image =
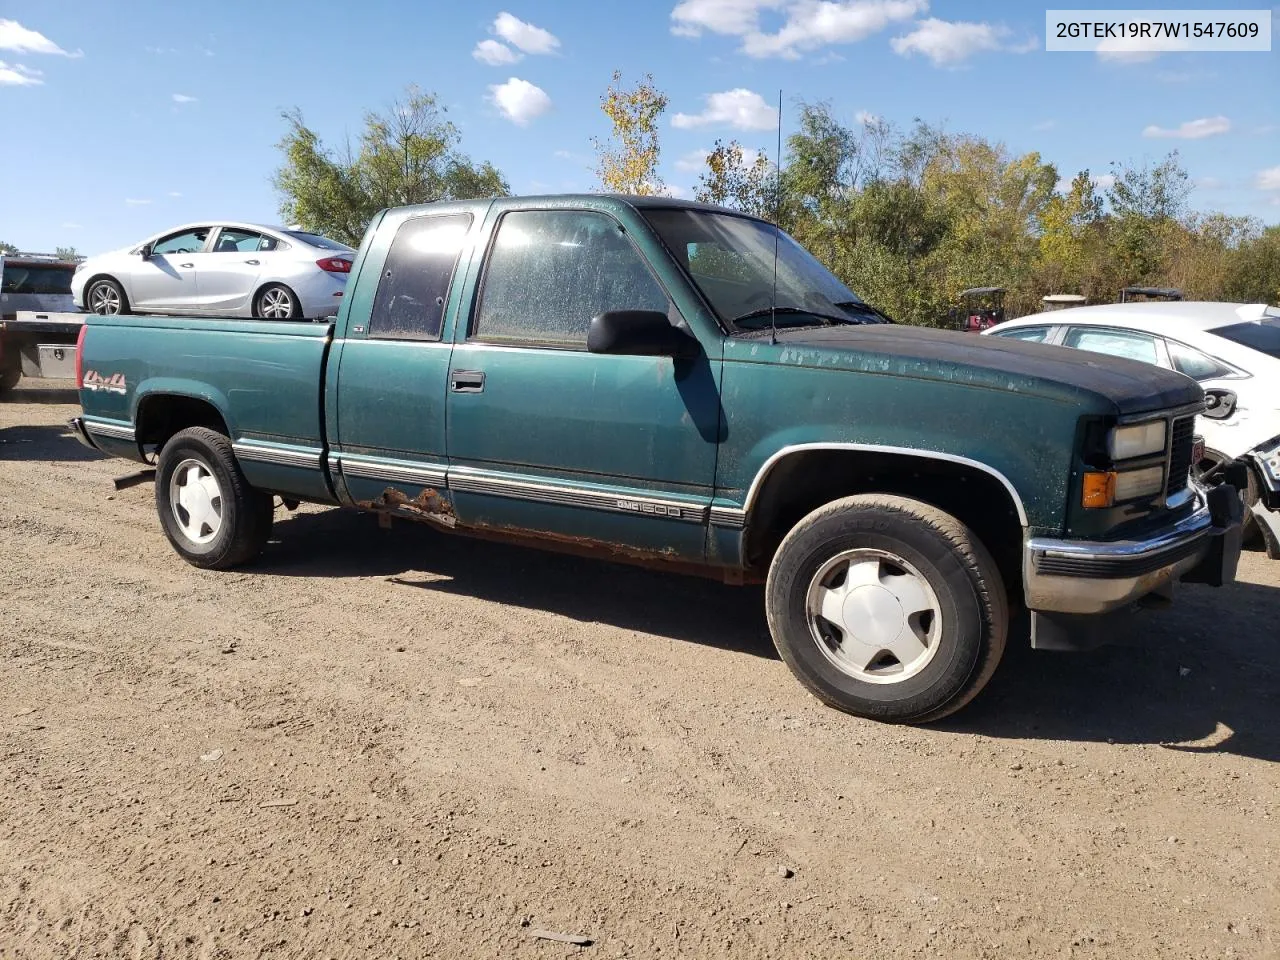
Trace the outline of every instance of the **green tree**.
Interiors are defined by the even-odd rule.
[[[19,252],[19,248],[7,242],[0,241],[0,254],[13,254]]]
[[[772,218],[775,212],[776,177],[771,165],[762,151],[749,160],[742,146],[735,140],[726,144],[718,139],[706,159],[706,168],[693,192],[697,200],[729,207],[760,217]]]
[[[1140,165],[1112,163],[1114,181],[1106,193],[1111,215],[1109,228],[1110,252],[1120,270],[1123,283],[1158,282],[1167,273],[1169,248],[1176,240],[1180,226],[1178,219],[1185,211],[1191,188],[1188,175],[1181,165],[1177,151],[1173,151],[1154,167],[1148,161]]]
[[[74,260],[78,258],[78,252],[74,246],[68,247],[64,247],[58,246],[55,251],[55,255],[59,258],[65,260]]]
[[[354,150],[349,141],[340,155],[327,148],[296,109],[282,114],[289,128],[278,145],[285,159],[272,180],[281,197],[280,212],[286,221],[357,246],[375,213],[386,207],[435,201],[508,195],[510,186],[500,172],[488,162],[477,164],[459,150],[460,134],[456,126],[447,120],[435,96],[410,85],[404,97],[382,113],[370,111],[364,116],[364,129]]]
[[[655,87],[652,76],[648,74],[632,88],[621,87],[622,74],[616,70],[607,91],[600,99],[601,109],[611,123],[611,134],[607,142],[593,137],[592,142],[597,154],[597,178],[602,189],[608,192],[638,195],[655,195],[664,192],[664,183],[657,169],[661,152],[659,121],[668,104],[668,96]]]

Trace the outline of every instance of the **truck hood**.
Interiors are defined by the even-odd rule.
[[[777,330],[782,363],[960,382],[980,387],[1072,399],[1087,393],[1111,403],[1121,415],[1180,407],[1201,402],[1203,389],[1191,378],[1149,364],[1067,348],[950,331],[893,324],[870,324]]]

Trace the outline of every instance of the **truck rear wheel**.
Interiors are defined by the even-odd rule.
[[[1009,618],[1006,592],[996,564],[980,541],[956,518],[919,501],[891,495],[856,495],[827,504],[805,517],[784,539],[771,564],[766,587],[766,608],[771,632],[780,655],[802,683],[824,703],[846,712],[881,721],[919,723],[940,719],[963,707],[986,686],[1004,651]]]
[[[189,563],[203,568],[229,569],[257,558],[266,542],[273,522],[273,497],[250,486],[234,456],[228,437],[205,427],[192,427],[176,433],[164,446],[158,460],[155,488],[158,516],[173,547]]]

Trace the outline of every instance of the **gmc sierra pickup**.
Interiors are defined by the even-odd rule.
[[[1051,347],[892,324],[770,223],[727,210],[666,199],[588,195],[443,203],[385,210],[368,227],[335,323],[91,316],[76,353],[83,414],[72,423],[82,441],[109,454],[155,464],[158,517],[175,550],[191,564],[222,569],[250,562],[265,548],[278,496],[287,507],[303,500],[423,520],[450,530],[710,574],[732,582],[764,581],[768,624],[782,658],[816,697],[839,709],[886,721],[925,722],[953,713],[983,689],[1001,657],[1016,613],[1029,609],[1033,647],[1082,646],[1108,618],[1152,595],[1165,602],[1179,579],[1220,584],[1233,579],[1239,552],[1241,499],[1229,483],[1202,490],[1191,475],[1203,390],[1188,377],[1139,363]]]

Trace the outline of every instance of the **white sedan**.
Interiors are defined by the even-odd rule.
[[[1205,440],[1207,459],[1217,463],[1241,458],[1250,464],[1250,485],[1245,499],[1257,523],[1265,528],[1268,553],[1280,559],[1280,512],[1265,509],[1267,501],[1280,507],[1280,309],[1266,305],[1184,301],[1111,304],[1055,310],[1008,321],[984,331],[984,335],[1053,344],[1143,361],[1178,371],[1195,379],[1207,390],[1228,390],[1236,396],[1236,409],[1223,419],[1200,418],[1197,430]]]
[[[129,248],[88,258],[77,267],[71,288],[77,308],[100,314],[151,313],[277,319],[320,318],[336,314],[356,252],[351,247],[309,232],[238,222],[206,222],[173,228]]]

